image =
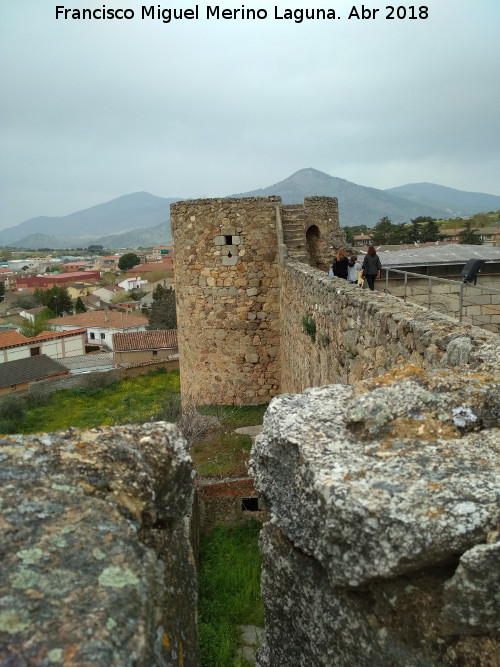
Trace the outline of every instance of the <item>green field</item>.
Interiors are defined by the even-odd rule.
[[[170,396],[179,394],[179,374],[177,370],[166,373],[151,373],[145,376],[130,378],[117,382],[107,387],[90,390],[79,389],[59,391],[45,398],[25,401],[13,395],[0,399],[0,433],[29,433],[57,431],[70,427],[91,428],[103,425],[111,425],[147,422],[162,418],[165,400]]]

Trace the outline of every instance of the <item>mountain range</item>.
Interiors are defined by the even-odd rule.
[[[374,226],[382,216],[388,216],[394,223],[405,222],[422,215],[444,218],[472,215],[476,213],[500,209],[500,196],[458,190],[430,183],[414,183],[383,190],[362,186],[311,168],[302,169],[280,182],[262,189],[230,195],[237,198],[259,196],[280,195],[284,204],[301,203],[306,196],[333,196],[338,198],[340,225],[345,226],[364,224]],[[178,197],[170,198],[157,197],[146,192],[137,192],[61,217],[37,217],[0,231],[0,246],[20,247],[28,249],[86,247],[91,244],[100,244],[108,248],[135,248],[156,245],[170,245],[172,241],[170,226],[170,204],[185,198]]]

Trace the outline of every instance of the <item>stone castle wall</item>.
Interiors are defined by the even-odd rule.
[[[390,294],[403,298],[405,297],[413,303],[422,304],[426,309],[429,304],[431,310],[435,312],[441,312],[458,319],[460,315],[460,292],[461,286],[463,291],[462,300],[462,317],[464,321],[475,325],[498,334],[500,330],[500,293],[493,291],[500,289],[500,276],[487,276],[483,281],[480,275],[477,285],[469,284],[462,285],[460,275],[452,280],[434,281],[429,278],[408,277],[406,286],[403,280],[392,274],[387,283],[387,287]],[[430,290],[430,304],[429,303],[429,288]],[[494,288],[489,290],[488,286]]]
[[[478,349],[475,369],[465,367],[425,372],[412,367],[355,385],[333,385],[308,389],[301,395],[284,394],[272,400],[264,419],[264,429],[252,448],[251,468],[256,486],[271,514],[271,522],[263,527],[260,540],[263,563],[261,587],[266,619],[266,639],[257,656],[258,667],[332,667],[406,665],[413,667],[496,667],[500,662],[500,580],[499,487],[500,451],[500,343],[498,339]]]
[[[233,403],[237,404],[264,403],[279,392],[279,298],[276,217],[276,207],[281,201],[276,196],[256,199],[213,199],[179,202],[171,206],[171,220],[175,249],[175,273],[178,322],[178,338],[183,400],[204,404]]]
[[[0,524],[2,535],[0,566],[0,665],[64,665],[162,667],[168,666],[200,667],[196,630],[196,575],[187,524],[193,492],[192,465],[185,441],[174,425],[161,422],[142,426],[103,427],[96,429],[68,429],[61,433],[0,437]]]
[[[303,204],[281,206],[281,221],[284,229],[300,229],[305,247],[307,263],[312,266],[327,271],[331,265],[333,249],[345,245],[345,239],[339,227],[338,206],[338,198],[322,197],[306,197]],[[294,247],[290,244],[290,251]]]
[[[393,368],[411,365],[424,369],[474,364],[476,350],[485,342],[498,338],[494,334],[465,323],[461,324],[443,315],[404,303],[396,297],[350,285],[345,280],[329,277],[323,272],[298,262],[287,262],[280,271],[282,393],[301,391],[308,387],[325,385],[338,382],[349,383],[387,373]],[[315,327],[314,337],[304,329],[304,318],[309,316]]]
[[[338,207],[336,198],[318,197],[306,198],[303,205],[282,206],[280,197],[212,199],[179,202],[171,205],[171,222],[175,248],[175,277],[178,323],[178,335],[183,401],[199,404],[216,403],[253,404],[266,402],[280,392],[280,342],[281,330],[279,297],[280,289],[279,263],[287,256],[287,242],[291,253],[293,245],[313,265],[326,270],[331,260],[331,244],[338,243],[342,235],[338,226]]]

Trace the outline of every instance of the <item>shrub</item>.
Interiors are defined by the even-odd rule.
[[[302,326],[303,332],[310,337],[313,343],[315,342],[316,338],[316,323],[312,315],[306,314],[302,319]]]
[[[0,432],[7,433],[13,433],[17,432],[19,426],[25,416],[26,410],[25,400],[19,396],[13,395],[11,394],[0,398]]]

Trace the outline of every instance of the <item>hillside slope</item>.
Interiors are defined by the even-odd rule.
[[[414,203],[404,198],[377,189],[359,185],[341,178],[333,177],[312,168],[306,168],[298,171],[286,179],[271,186],[257,190],[237,194],[232,196],[241,197],[280,195],[284,204],[301,203],[306,196],[326,196],[337,197],[339,201],[339,217],[341,226],[364,224],[371,226],[375,225],[381,217],[388,216],[394,222],[404,222],[420,215],[429,215],[440,218],[445,208],[436,203],[423,205]]]

